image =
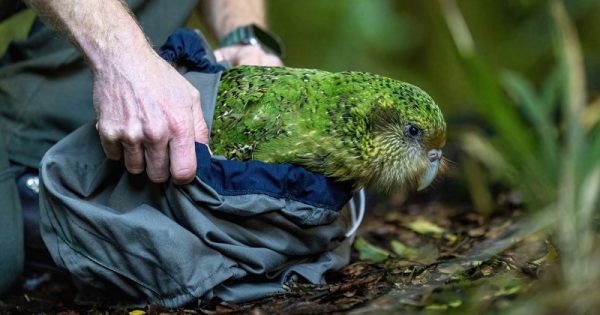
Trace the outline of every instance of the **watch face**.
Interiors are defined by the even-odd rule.
[[[252,25],[252,32],[254,33],[254,37],[257,39],[260,44],[269,49],[275,54],[279,56],[283,56],[282,46],[280,42],[277,38],[261,29],[255,25]]]

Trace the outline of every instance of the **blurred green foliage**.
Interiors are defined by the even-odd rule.
[[[572,310],[576,313],[586,313],[598,307],[600,249],[598,238],[600,206],[600,37],[596,34],[600,26],[600,5],[598,1],[518,0],[499,1],[455,0],[424,1],[356,0],[285,2],[273,0],[270,4],[273,30],[284,37],[288,48],[287,65],[336,71],[353,69],[378,73],[419,85],[431,94],[441,106],[449,123],[449,147],[459,147],[462,153],[457,164],[470,190],[475,209],[489,213],[495,208],[490,188],[494,182],[502,182],[521,193],[532,216],[553,222],[552,234],[559,248],[562,272],[557,282],[552,283],[535,299],[521,301],[511,310],[521,313],[552,313],[552,305]]]

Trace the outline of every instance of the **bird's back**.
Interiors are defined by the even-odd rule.
[[[327,111],[331,110],[335,97],[333,93],[332,78],[333,74],[325,71],[279,67],[256,67],[246,66],[232,69],[225,72],[220,83],[211,137],[211,147],[214,153],[237,159],[256,159],[270,161],[269,154],[260,155],[261,149],[274,140],[284,141],[296,139],[301,134],[312,132],[322,133],[331,129],[331,120],[327,118]]]

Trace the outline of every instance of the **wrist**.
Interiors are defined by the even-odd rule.
[[[25,0],[28,5],[38,13],[49,25],[68,38],[72,43],[78,47],[89,63],[93,71],[102,71],[106,67],[122,59],[126,62],[133,57],[141,52],[152,51],[141,29],[125,5],[119,0],[90,0],[86,1],[70,0]]]
[[[94,73],[102,72],[114,67],[127,68],[135,65],[146,60],[151,60],[157,55],[136,23],[132,21],[132,25],[114,29],[111,34],[106,37],[87,38],[81,41],[79,45],[89,64]]]

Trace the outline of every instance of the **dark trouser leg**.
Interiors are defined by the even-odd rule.
[[[18,195],[16,187],[14,174],[9,165],[5,151],[4,144],[0,140],[0,294],[14,284],[23,271],[24,255],[22,214]]]
[[[40,221],[39,198],[39,183],[38,170],[19,166],[13,165],[13,169],[15,173],[17,188],[21,204],[23,216],[24,239],[25,249],[26,265],[35,269],[48,270],[54,269],[55,265],[41,237],[39,221]]]

